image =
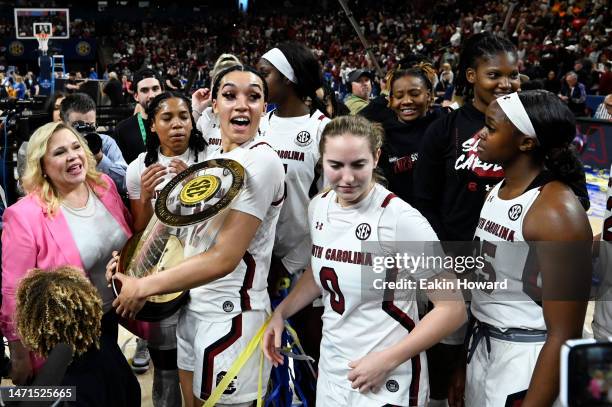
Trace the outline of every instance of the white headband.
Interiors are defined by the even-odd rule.
[[[268,61],[289,80],[294,83],[298,83],[298,82],[293,69],[285,56],[280,49],[274,48],[263,54],[262,58]]]
[[[519,97],[517,92],[516,92],[502,96],[496,99],[499,105],[510,121],[514,124],[516,128],[524,134],[538,139],[532,123]]]

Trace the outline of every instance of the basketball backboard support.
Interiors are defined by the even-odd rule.
[[[15,8],[14,12],[16,39],[35,39],[35,33],[40,32],[34,30],[49,30],[50,39],[69,39],[70,35],[70,21],[68,8]]]

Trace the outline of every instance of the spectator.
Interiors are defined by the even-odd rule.
[[[561,84],[559,80],[556,75],[555,71],[551,70],[548,73],[546,78],[544,82],[544,89],[550,92],[555,94],[559,94],[561,89]]]
[[[596,119],[611,121],[612,123],[612,93],[606,96],[603,101],[597,108],[595,113],[593,117]]]
[[[565,80],[561,88],[559,95],[560,99],[567,104],[576,117],[580,117],[585,115],[586,102],[586,90],[584,84],[578,82],[578,77],[576,73],[570,70],[565,76]]]
[[[26,99],[27,93],[27,89],[22,76],[16,74],[14,78],[15,82],[13,86],[15,93],[15,95],[18,100],[22,100]]]
[[[598,93],[601,95],[607,95],[612,93],[612,61],[608,61],[603,64],[603,71],[600,76],[599,80],[598,89]]]
[[[368,71],[364,69],[356,69],[348,75],[348,82],[352,92],[345,98],[344,103],[348,108],[351,115],[355,115],[368,105],[370,101],[369,98],[372,92],[372,85],[373,75]]]
[[[96,106],[94,101],[87,94],[81,93],[75,93],[66,97],[61,103],[60,108],[60,116],[63,122],[77,129],[87,139],[97,164],[96,169],[101,172],[106,174],[112,178],[122,196],[126,191],[125,180],[127,165],[115,140],[108,135],[96,133]],[[92,135],[97,134],[98,137]]]
[[[93,80],[97,80],[98,78],[97,72],[96,71],[94,67],[91,67],[90,70],[88,78]]]
[[[77,92],[81,89],[80,88],[84,82],[83,82],[79,80],[76,72],[72,71],[70,72],[69,72],[67,81],[65,85],[65,91],[69,94]]]
[[[116,72],[109,72],[109,80],[106,84],[103,89],[103,93],[109,97],[111,106],[115,107],[123,104],[122,84],[119,80]]]
[[[147,119],[146,110],[150,102],[154,97],[162,92],[161,82],[156,73],[152,69],[145,68],[135,73],[133,80],[134,88],[134,99],[138,102],[137,106],[141,111],[116,125],[114,137],[125,159],[128,164],[137,158],[140,153],[145,151],[145,145],[147,137],[144,121]]]
[[[177,76],[177,68],[173,66],[168,69],[165,80],[165,88],[169,90],[178,91],[182,90],[182,85],[180,81]]]

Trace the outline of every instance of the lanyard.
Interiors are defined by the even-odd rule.
[[[146,147],[146,139],[147,135],[143,121],[140,111],[137,115],[138,122],[142,139],[143,141],[143,143]]]

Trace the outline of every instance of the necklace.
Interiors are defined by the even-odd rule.
[[[85,206],[78,208],[73,207],[69,205],[64,200],[61,204],[62,208],[66,210],[73,215],[80,217],[92,217],[95,213],[95,199],[92,199],[91,192],[88,187],[88,197]]]

